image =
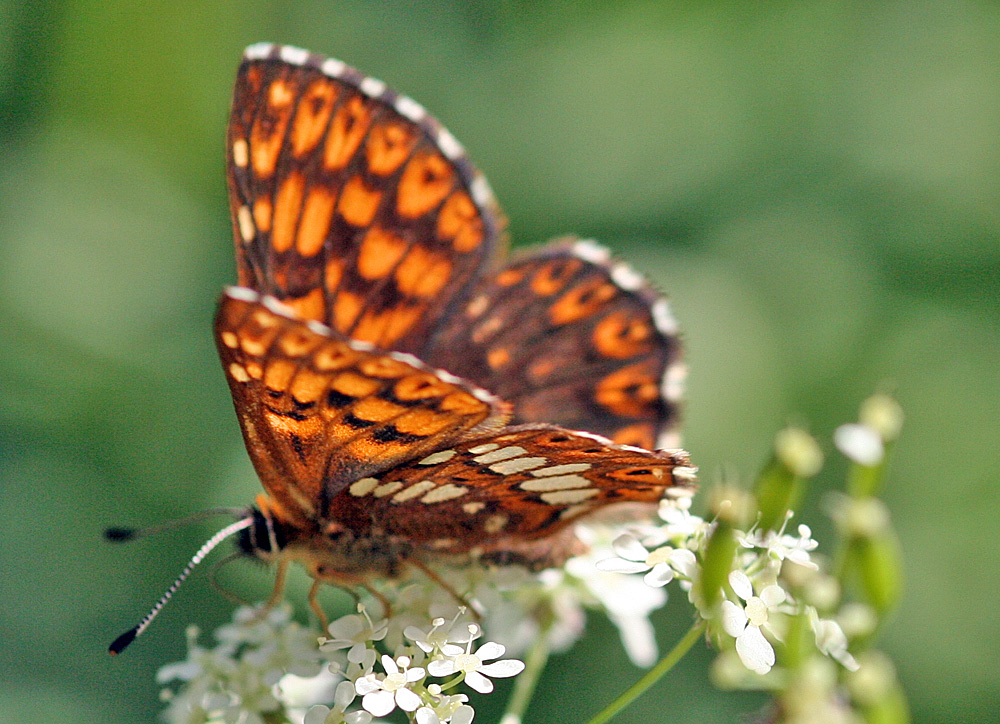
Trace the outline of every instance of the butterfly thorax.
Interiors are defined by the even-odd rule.
[[[313,578],[331,583],[346,585],[364,582],[374,577],[395,578],[400,575],[403,565],[412,553],[412,546],[402,539],[375,528],[358,533],[334,521],[301,526],[284,521],[265,506],[250,509],[254,524],[243,531],[238,541],[238,546],[242,553],[270,563],[283,559],[294,560],[301,564]]]

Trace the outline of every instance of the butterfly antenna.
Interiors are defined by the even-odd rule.
[[[115,639],[109,647],[109,653],[116,656],[135,640],[138,636],[144,632],[184,581],[198,564],[216,547],[227,538],[240,531],[253,525],[254,520],[251,515],[232,523],[219,531],[206,541],[190,560],[184,569],[140,623]]]
[[[218,515],[228,515],[243,518],[246,514],[246,508],[241,508],[216,507],[203,510],[181,518],[145,528],[115,527],[107,527],[104,532],[104,537],[111,542],[125,542],[152,535],[168,530],[180,527]]]

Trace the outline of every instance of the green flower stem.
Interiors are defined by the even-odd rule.
[[[525,662],[525,670],[516,677],[513,691],[509,699],[501,721],[509,723],[522,721],[527,708],[532,698],[541,675],[547,663],[550,652],[547,630],[540,632],[536,641],[528,653]]]
[[[685,635],[663,659],[601,711],[589,720],[586,724],[603,724],[611,719],[636,699],[674,667],[703,634],[705,623],[699,619]]]

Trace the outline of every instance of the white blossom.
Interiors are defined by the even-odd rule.
[[[502,660],[487,664],[483,662],[498,658],[505,653],[505,647],[495,642],[488,642],[479,647],[474,654],[471,650],[472,642],[470,639],[465,650],[452,651],[450,645],[445,647],[442,658],[428,662],[427,672],[436,677],[445,677],[457,673],[464,673],[464,680],[473,690],[484,694],[493,691],[494,686],[488,677],[505,678],[517,675],[524,669],[524,663],[514,659]]]
[[[729,575],[729,582],[735,593],[744,603],[740,606],[726,599],[722,604],[722,623],[725,631],[736,639],[736,650],[741,660],[747,668],[759,674],[766,674],[775,663],[775,653],[772,645],[763,634],[762,629],[766,629],[773,636],[778,637],[769,619],[771,614],[778,611],[780,605],[786,600],[786,593],[781,587],[773,584],[765,587],[758,596],[754,594],[752,583],[743,571],[732,571]]]
[[[425,679],[426,673],[422,667],[410,667],[409,657],[401,656],[396,659],[384,654],[380,660],[386,674],[380,676],[373,673],[367,674],[355,681],[356,693],[362,697],[362,707],[374,716],[380,717],[388,714],[397,706],[405,712],[414,712],[421,704],[420,696],[408,687]]]

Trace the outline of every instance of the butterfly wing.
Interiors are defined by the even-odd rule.
[[[325,509],[328,501],[352,481],[387,470],[403,462],[447,446],[468,435],[483,434],[501,427],[510,414],[494,396],[445,372],[434,370],[408,354],[379,351],[368,343],[351,340],[315,322],[304,322],[274,299],[240,287],[227,289],[222,298],[215,322],[216,341],[248,451],[265,488],[285,511],[287,520],[301,524],[316,519]]]
[[[418,104],[339,62],[292,47],[263,44],[248,48],[238,74],[228,132],[228,180],[240,285],[277,298],[304,318],[320,321],[344,335],[385,348],[421,354],[423,341],[466,298],[469,287],[493,261],[501,246],[504,221],[486,180],[471,167],[459,142]]]
[[[551,425],[528,425],[508,428],[497,434],[462,441],[377,475],[359,479],[330,501],[329,516],[362,536],[373,530],[404,539],[419,548],[446,553],[462,553],[474,550],[504,554],[539,539],[554,535],[581,516],[621,503],[655,503],[665,495],[678,497],[692,494],[694,470],[683,452],[652,452],[629,446],[616,445],[601,436],[565,430]]]
[[[624,264],[611,261],[607,251],[590,241],[560,240],[515,260],[494,275],[480,281],[463,310],[436,334],[426,360],[476,382],[514,405],[514,423],[548,422],[605,435],[616,442],[648,448],[678,448],[678,404],[685,372],[676,324],[665,301],[642,277]]]

